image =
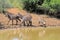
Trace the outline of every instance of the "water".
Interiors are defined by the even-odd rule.
[[[14,38],[11,40],[19,40],[19,38]]]

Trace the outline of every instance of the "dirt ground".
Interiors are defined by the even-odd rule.
[[[55,18],[50,18],[49,16],[45,15],[39,15],[32,13],[31,12],[32,18],[32,24],[37,27],[39,27],[38,21],[40,21],[38,20],[44,18],[45,22],[46,20],[46,25],[49,26],[60,26],[60,20]],[[6,10],[9,11],[9,12],[15,14],[13,15],[17,15],[17,13],[19,13],[23,15],[26,15],[28,13],[24,10],[20,10],[17,8],[11,8]],[[7,25],[7,23],[9,19],[7,17],[6,18],[4,14],[0,14],[0,23],[6,25]],[[14,23],[15,25],[15,21],[14,19]],[[20,24],[20,23],[21,22],[17,23]],[[10,21],[10,23],[9,26],[11,23]]]

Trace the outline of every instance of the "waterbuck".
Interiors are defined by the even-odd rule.
[[[23,22],[24,27],[27,23],[27,26],[32,26],[32,16],[30,14],[26,14],[28,15],[22,16],[21,21],[21,25]]]
[[[12,26],[13,24],[13,20],[16,20],[16,26],[18,22],[19,21],[17,20],[22,21],[20,20],[18,15],[15,15],[7,11],[3,11],[3,13],[4,13],[6,17],[8,17],[9,20],[7,24],[9,24],[10,20],[12,20]]]
[[[46,21],[43,19],[39,19],[39,25],[45,27],[46,27]]]

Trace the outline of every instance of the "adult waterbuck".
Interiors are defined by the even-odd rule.
[[[26,14],[28,15],[23,16],[21,20],[21,25],[23,22],[24,27],[27,23],[27,26],[32,26],[32,16],[30,14]]]
[[[18,15],[15,15],[7,11],[4,11],[3,9],[3,13],[4,13],[6,17],[8,17],[9,20],[7,24],[9,24],[10,20],[12,20],[12,26],[13,24],[13,20],[16,20],[16,26],[18,22],[19,21],[17,20],[22,21],[20,20]]]

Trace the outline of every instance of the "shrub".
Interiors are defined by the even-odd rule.
[[[38,8],[38,6],[42,4],[43,1],[41,0],[34,0],[36,1],[30,0],[26,0],[28,1],[24,1],[24,9],[28,10],[26,11],[35,12]]]
[[[60,4],[54,3],[56,4],[52,4],[50,5],[51,9],[54,9],[49,11],[53,12],[53,14],[55,17],[60,16],[59,14],[60,10]],[[50,14],[50,13],[49,12],[49,14]]]
[[[14,7],[6,0],[0,0],[0,10],[1,14],[4,9]]]

